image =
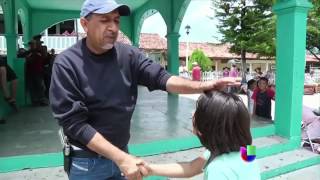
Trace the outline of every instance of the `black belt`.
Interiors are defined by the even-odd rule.
[[[71,157],[82,158],[105,158],[105,157],[101,155],[91,151],[88,151],[80,149],[78,150],[72,150],[71,155]],[[125,152],[128,152],[127,145],[124,149]]]
[[[103,156],[96,153],[83,150],[73,150],[71,154],[71,157],[82,158],[104,158]]]

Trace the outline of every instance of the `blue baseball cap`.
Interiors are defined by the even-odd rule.
[[[102,14],[103,14],[109,13],[117,9],[121,17],[122,16],[129,16],[130,14],[130,10],[129,6],[123,4],[119,4],[114,0],[86,0],[83,4],[81,10],[80,16],[83,17],[85,17],[91,13]]]

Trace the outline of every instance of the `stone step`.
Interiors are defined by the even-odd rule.
[[[262,137],[254,139],[253,138],[253,143],[251,143],[257,147],[257,149],[266,147],[275,145],[280,144],[282,144],[288,142],[288,140],[282,137],[278,136],[269,136],[265,137]]]
[[[267,179],[282,180],[301,180],[299,179],[308,180],[320,180],[320,156],[308,150],[302,148],[298,149],[276,154],[257,159],[259,165],[261,170],[261,175],[263,180]],[[28,170],[0,174],[1,179],[29,179],[36,177],[40,179],[44,178],[48,180],[66,179],[66,177],[61,166],[57,168],[47,168]],[[196,148],[183,151],[176,152],[143,157],[143,159],[150,163],[162,163],[183,162],[190,161],[202,154],[206,150],[203,148]],[[253,144],[257,146],[258,150],[268,146],[276,146],[287,142],[286,139],[276,136],[271,136],[254,139]],[[202,174],[189,179],[194,180],[200,180],[204,179]],[[151,177],[147,180],[163,180],[169,178],[157,177]]]
[[[1,179],[19,180],[22,179],[35,179],[58,180],[66,180],[67,178],[66,174],[63,171],[63,167],[57,167],[55,168],[44,168],[29,170],[18,171],[9,173],[4,173],[0,174]],[[182,151],[174,153],[163,154],[154,156],[144,157],[149,162],[160,163],[164,163],[184,161],[188,161],[196,158],[199,154],[203,153],[204,149],[202,148],[198,148],[192,149],[186,151]],[[320,164],[300,169],[268,179],[269,180],[320,180]],[[270,170],[272,167],[274,171],[276,167],[282,168],[276,165],[281,161],[281,165],[285,165],[289,163],[284,163],[278,158],[297,155],[299,160],[299,161],[304,160],[300,157],[314,157],[314,154],[311,154],[308,152],[301,156],[300,153],[304,153],[304,150],[299,149],[293,152],[283,153],[276,155],[260,159],[257,160],[261,167],[267,166],[265,163],[270,164],[269,168],[264,168],[266,173],[266,169]],[[189,179],[194,180],[203,180],[203,174],[197,176]],[[151,180],[164,180],[169,178],[160,178],[155,177],[147,179]],[[170,180],[180,180],[178,179],[170,178]],[[274,162],[269,163],[275,158]],[[293,160],[288,162],[293,163]]]
[[[259,159],[258,158],[258,163],[261,165],[260,168],[262,172],[265,172],[276,169],[280,167],[286,166],[294,163],[301,162],[304,160],[309,159],[316,157],[319,157],[319,155],[308,150],[304,149],[300,148],[302,149],[298,149],[291,151],[285,152]]]
[[[302,169],[313,165],[320,164],[320,158],[319,154],[314,153],[306,149],[302,148],[298,149],[281,153],[265,157],[257,160],[260,166],[261,173],[262,175],[262,179],[266,179],[271,178],[287,173],[294,171],[298,169]],[[320,176],[318,176],[318,179],[320,179]]]
[[[269,180],[304,180],[320,180],[320,165],[316,165],[301,169],[285,174],[278,176],[277,177],[268,179]]]
[[[204,152],[204,148],[195,148],[188,150],[175,152],[173,153],[167,153],[144,157],[144,158],[153,162],[164,163],[182,161],[191,160],[202,154]],[[255,145],[258,149],[268,147],[285,143],[289,140],[286,139],[278,136],[267,136],[269,137],[264,137],[253,139],[253,145]]]

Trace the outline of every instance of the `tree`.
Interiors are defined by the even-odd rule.
[[[206,56],[202,50],[198,49],[197,49],[195,50],[194,50],[192,54],[189,62],[188,63],[188,70],[191,70],[192,68],[192,63],[197,62],[199,66],[200,66],[202,71],[211,71],[212,69],[212,67],[213,63],[211,59]]]
[[[275,20],[273,15],[271,9],[273,3],[272,0],[212,0],[213,6],[216,10],[216,17],[219,21],[218,29],[223,36],[221,40],[224,43],[229,43],[231,47],[230,51],[239,55],[241,55],[242,65],[243,72],[247,69],[246,66],[246,53],[256,53],[260,56],[268,56],[270,57],[275,55]]]
[[[314,57],[320,61],[320,57],[319,53],[320,49],[320,1],[318,0],[312,0],[313,6],[313,7],[309,12],[308,16],[307,35],[307,45],[306,47],[309,52],[314,55]]]

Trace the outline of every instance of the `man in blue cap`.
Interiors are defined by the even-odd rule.
[[[66,156],[70,154],[71,160],[71,168],[66,168],[70,179],[142,179],[142,175],[146,173],[143,160],[128,154],[127,146],[130,136],[130,122],[137,98],[138,85],[146,86],[150,91],[159,89],[173,93],[199,93],[209,90],[219,89],[228,83],[235,83],[234,79],[225,79],[208,82],[193,82],[176,76],[172,76],[167,72],[160,65],[145,57],[139,49],[131,46],[116,42],[119,30],[120,16],[130,16],[130,10],[128,6],[117,3],[113,0],[85,0],[81,10],[81,24],[88,36],[70,48],[61,53],[56,59],[53,66],[50,93],[51,108],[54,116],[62,127],[71,145],[71,152],[65,151]]]

